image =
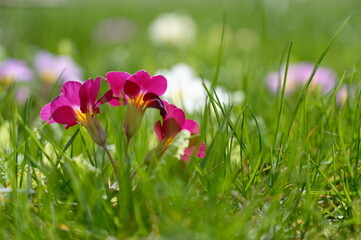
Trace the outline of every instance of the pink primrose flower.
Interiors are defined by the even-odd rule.
[[[312,72],[314,65],[306,62],[302,62],[297,64],[290,64],[288,70],[286,86],[285,91],[286,94],[290,94],[295,91],[302,88],[306,83]],[[337,79],[335,73],[330,69],[322,67],[319,67],[316,72],[310,85],[311,89],[318,89],[322,91],[320,92],[326,93],[333,89],[336,83]],[[284,78],[285,66],[282,66],[279,72],[271,72],[266,76],[266,80],[268,87],[272,92],[276,92],[279,87],[279,83],[282,87]]]
[[[28,82],[31,81],[33,77],[33,73],[24,61],[12,59],[7,59],[9,60],[0,63],[0,81],[5,82],[3,83],[7,84],[14,81]]]
[[[184,130],[189,131],[192,137],[189,141],[188,145],[181,157],[184,161],[188,162],[193,154],[198,150],[196,156],[201,158],[205,157],[206,144],[202,141],[198,147],[198,137],[194,136],[199,135],[200,131],[200,127],[196,121],[190,119],[186,119],[185,114],[182,109],[177,108],[175,105],[167,103],[165,100],[163,103],[168,114],[164,116],[162,121],[157,121],[154,127],[154,129],[160,141],[160,149],[164,152],[167,148],[174,140],[178,133]]]
[[[35,67],[41,78],[44,82],[48,83],[52,83],[56,81],[60,78],[60,82],[73,81],[77,81],[82,82],[82,71],[78,64],[76,64],[70,56],[64,55],[57,56],[50,53],[46,51],[40,51],[35,57]]]
[[[136,134],[141,124],[144,113],[147,108],[155,108],[159,109],[162,116],[166,114],[163,104],[159,96],[163,95],[167,88],[167,80],[163,75],[150,76],[148,72],[141,70],[132,75],[126,72],[110,72],[106,74],[106,80],[112,90],[115,98],[109,102],[111,105],[116,106],[129,104],[124,122],[123,123],[123,127],[126,133],[128,140]]]
[[[111,90],[105,93],[101,98],[97,99],[100,87],[100,77],[94,79],[89,79],[84,83],[73,81],[69,81],[63,84],[60,95],[51,102],[45,105],[42,109],[40,113],[41,118],[49,124],[54,123],[64,124],[66,129],[77,124],[83,125],[88,131],[95,143],[102,146],[105,144],[106,138],[105,134],[96,117],[99,112],[99,105],[110,101],[113,94]]]

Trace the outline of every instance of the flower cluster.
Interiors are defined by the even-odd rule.
[[[193,136],[197,136],[194,138],[190,138],[188,146],[184,151],[181,157],[184,161],[188,162],[193,153],[197,152],[197,156],[197,157],[204,158],[205,154],[206,145],[202,141],[197,151],[198,136],[200,134],[200,130],[199,125],[195,121],[190,119],[186,119],[185,114],[182,109],[177,108],[175,105],[167,103],[166,101],[162,101],[168,114],[164,116],[162,122],[160,121],[156,122],[154,129],[160,141],[159,147],[161,151],[166,150],[169,145],[173,142],[175,138],[178,133],[184,130],[188,131]]]
[[[62,86],[61,95],[43,107],[40,113],[42,119],[50,124],[55,122],[66,125],[65,128],[68,128],[77,124],[82,124],[88,131],[94,142],[101,146],[104,146],[106,139],[105,134],[96,118],[96,114],[99,113],[99,105],[110,101],[113,94],[111,90],[109,91],[97,100],[98,93],[100,88],[100,78],[99,76],[96,80],[90,79],[83,84],[75,81],[68,81]]]
[[[72,80],[73,81],[77,81],[81,82],[82,76],[82,71],[78,65],[74,62],[70,56],[64,55],[57,56],[45,51],[40,51],[35,57],[35,68],[39,75],[41,79],[44,83],[52,83],[58,80],[64,82]]]
[[[167,45],[181,47],[185,46],[189,44],[193,41],[197,31],[196,26],[193,20],[190,16],[176,13],[163,13],[156,18],[149,26],[149,34],[150,38],[155,44],[160,45]]]
[[[202,110],[205,105],[208,96],[202,84],[203,83],[209,88],[212,86],[208,80],[199,78],[196,74],[194,69],[190,66],[184,63],[180,63],[175,65],[170,69],[158,70],[156,73],[164,75],[167,78],[169,85],[165,94],[164,95],[164,99],[172,102],[182,107],[188,112],[196,112]],[[214,90],[217,96],[221,102],[227,105],[231,103],[235,104],[240,104],[244,100],[245,96],[244,92],[240,91],[231,92],[222,87],[217,86]]]
[[[81,82],[82,76],[82,71],[78,65],[74,62],[70,56],[63,55],[57,56],[50,53],[46,51],[40,51],[35,55],[34,62],[34,69],[37,74],[35,75],[32,69],[27,65],[25,61],[16,59],[9,59],[3,62],[0,62],[0,82],[8,83],[16,81],[25,82],[29,82],[33,80],[36,75],[45,83],[51,83],[56,82],[59,78],[62,82],[71,81],[69,80]]]
[[[110,90],[106,92],[103,96],[97,99],[99,93],[101,78],[90,79],[83,83],[72,81],[65,82],[62,87],[60,96],[44,106],[40,113],[41,118],[49,124],[54,123],[64,124],[66,128],[79,124],[85,127],[95,143],[105,148],[106,142],[106,136],[100,124],[97,119],[97,114],[100,112],[99,107],[101,104],[108,103],[113,106],[120,106],[127,105],[126,114],[123,123],[123,129],[127,139],[128,144],[133,136],[137,133],[142,122],[146,109],[150,108],[154,108],[159,110],[162,120],[155,124],[154,128],[159,140],[159,144],[157,149],[162,150],[156,152],[161,156],[165,152],[179,133],[184,130],[189,132],[190,137],[187,141],[187,147],[177,156],[188,162],[190,157],[194,155],[201,158],[205,156],[206,145],[199,140],[200,129],[198,124],[194,120],[187,119],[183,111],[175,106],[164,101],[160,98],[165,92],[167,88],[167,80],[163,75],[150,76],[148,72],[141,70],[134,74],[130,74],[126,72],[108,72],[105,77],[105,81],[109,84]]]
[[[164,117],[166,114],[162,101],[160,100],[160,96],[163,95],[167,87],[167,81],[163,76],[159,75],[151,77],[146,71],[139,71],[133,75],[125,72],[110,72],[106,74],[106,80],[109,84],[116,98],[110,103],[116,106],[120,104],[120,103],[125,104],[129,103],[123,127],[128,140],[129,141],[131,137],[135,135],[139,128],[143,118],[145,110],[148,108],[156,108],[160,110],[160,114]]]
[[[28,68],[27,64],[23,61],[14,59],[9,59],[9,60],[2,62],[0,62],[0,81],[6,83],[4,84],[8,84],[11,82],[16,81],[27,82],[31,80],[33,76],[33,75],[32,71]]]
[[[305,62],[295,64],[291,64],[288,69],[287,80],[285,90],[285,94],[290,94],[301,87],[305,85],[309,77],[311,76],[314,66],[313,64]],[[333,89],[336,83],[336,75],[332,70],[327,68],[319,67],[316,72],[311,83],[310,87],[314,89],[319,89],[324,93],[328,92]],[[270,72],[266,77],[266,81],[270,90],[273,92],[277,92],[277,89],[283,85],[283,81],[285,69],[285,66],[283,66],[279,72]]]
[[[82,82],[82,70],[73,60],[70,56],[64,55],[55,55],[46,51],[39,51],[34,58],[34,64],[31,68],[25,61],[16,59],[8,59],[0,63],[0,87],[7,88],[11,83],[17,82],[16,97],[18,103],[24,103],[26,99],[30,94],[32,89],[37,90],[39,95],[46,99],[49,97],[50,90],[59,79],[60,82],[73,81]],[[35,87],[36,81],[37,79],[41,81],[38,81],[39,87]]]

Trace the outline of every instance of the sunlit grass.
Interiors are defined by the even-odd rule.
[[[352,18],[331,28],[333,33],[323,32],[321,44],[303,54],[311,56],[315,65],[314,70],[305,86],[291,95],[285,95],[285,86],[275,95],[269,93],[262,79],[264,72],[283,64],[289,65],[293,58],[302,58],[300,46],[311,44],[310,40],[300,44],[298,37],[290,43],[279,41],[277,57],[269,46],[274,32],[264,29],[259,49],[245,53],[228,44],[231,32],[219,32],[216,44],[209,48],[206,30],[199,37],[197,42],[185,49],[166,47],[147,48],[147,42],[138,39],[123,46],[102,46],[92,52],[84,49],[93,45],[88,38],[94,20],[89,21],[74,42],[78,46],[83,39],[85,44],[72,54],[86,70],[86,74],[104,75],[109,70],[134,72],[144,67],[153,71],[184,61],[192,63],[201,77],[212,80],[212,86],[203,85],[208,97],[205,106],[197,112],[187,113],[187,117],[197,121],[201,128],[200,139],[207,144],[206,158],[192,157],[189,164],[174,157],[177,147],[170,148],[168,153],[158,158],[148,153],[157,146],[157,137],[152,128],[159,117],[155,109],[147,111],[139,131],[131,140],[128,148],[122,125],[127,107],[100,106],[99,120],[107,133],[107,145],[119,168],[120,182],[116,185],[116,177],[103,149],[95,144],[84,127],[75,126],[67,130],[56,124],[47,125],[39,118],[39,111],[48,100],[33,93],[24,104],[16,104],[16,84],[1,87],[0,97],[0,238],[5,239],[261,239],[326,239],[351,238],[356,239],[360,236],[361,212],[360,169],[359,165],[361,137],[359,78],[359,63],[352,62],[338,70],[339,81],[333,90],[325,94],[309,87],[314,73],[323,62],[337,62],[335,51],[343,59],[349,59],[337,40],[347,29],[347,24],[352,24]],[[245,93],[245,100],[239,104],[223,104],[213,89],[219,84]],[[337,93],[343,83],[353,86],[354,92],[342,106],[336,102]],[[107,59],[114,50],[131,56],[116,67],[116,58]],[[43,48],[55,49],[57,44],[54,36],[48,41],[41,39]],[[48,27],[59,21],[38,9],[40,19],[50,18]],[[226,26],[236,25],[233,14],[224,14]],[[31,14],[25,10],[9,8],[6,13]],[[263,12],[266,26],[275,19]],[[19,50],[10,48],[8,55],[17,54]],[[58,96],[57,84],[50,95]],[[18,56],[26,58],[33,50]],[[151,18],[151,11],[140,22]],[[32,31],[42,34],[38,26]],[[66,8],[62,10],[75,18]],[[239,72],[231,66],[242,67]],[[145,31],[145,22],[139,29]],[[99,17],[105,14],[101,8]],[[28,39],[34,45],[35,38]],[[224,21],[220,12],[219,21]],[[108,88],[103,82],[102,89]],[[282,81],[287,82],[287,76]]]

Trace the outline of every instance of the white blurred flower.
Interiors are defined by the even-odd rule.
[[[188,112],[193,112],[197,111],[202,110],[206,102],[207,97],[207,93],[202,84],[202,80],[197,77],[193,69],[188,65],[184,63],[181,63],[176,65],[169,70],[159,70],[157,73],[165,76],[168,81],[168,85],[166,93],[164,95],[164,99],[176,105],[184,108]],[[232,103],[237,104],[244,100],[244,93],[241,91],[239,91],[232,93],[221,87],[216,87],[215,90],[219,99],[221,103],[228,104]],[[204,82],[209,89],[210,83],[205,79]]]
[[[176,13],[163,13],[156,18],[149,26],[149,35],[152,41],[156,44],[162,45],[165,44],[167,45],[182,46],[186,45],[193,41],[196,34],[196,25],[191,17],[189,16]]]
[[[191,133],[187,130],[182,130],[176,135],[173,141],[169,146],[167,150],[164,155],[164,159],[169,159],[169,157],[174,157],[178,159],[181,159],[181,156],[184,155],[185,150],[189,145],[189,138],[191,137]]]

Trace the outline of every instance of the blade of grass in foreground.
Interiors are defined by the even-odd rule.
[[[346,25],[353,14],[351,13],[341,25],[333,36],[331,40],[319,57],[313,69],[311,74],[304,87],[302,91],[299,99],[297,103],[296,108],[291,120],[287,133],[288,133],[287,138],[288,141],[289,139],[293,124],[295,120],[300,107],[303,102],[305,98],[305,96],[310,85],[317,70],[325,56],[330,49],[334,42],[337,37]]]
[[[75,138],[78,134],[80,130],[80,129],[79,127],[69,140],[63,149],[63,150],[60,156],[59,155],[59,159],[67,150],[69,148],[73,142]]]
[[[28,165],[27,172],[27,184],[28,192],[27,194],[29,203],[31,200],[31,191],[32,187],[31,180],[31,172],[32,168],[31,165],[31,161],[28,156],[30,155],[29,152],[28,140],[25,144],[24,156],[27,160],[27,167]],[[24,115],[24,121],[26,126],[30,126],[30,110],[31,108],[32,98],[28,98],[26,101]],[[24,139],[28,139],[28,134],[26,134]]]
[[[18,113],[17,116],[17,122],[24,127],[24,128],[29,135],[30,137],[42,152],[44,155],[49,161],[53,166],[54,164],[54,163],[50,156],[47,153],[42,145],[37,138],[35,134],[38,132],[32,132],[32,130],[26,125],[25,125],[24,121]]]
[[[351,203],[352,201],[350,197],[346,191],[345,193],[347,194],[341,194],[336,187],[328,178],[326,175],[312,159],[309,159],[310,161],[314,166],[317,170],[327,182],[334,191],[335,193],[342,201],[343,202]],[[345,200],[343,195],[347,196]],[[346,200],[347,198],[347,202]]]
[[[221,39],[219,48],[218,53],[216,67],[213,79],[211,85],[212,87],[216,86],[216,85],[218,81],[220,69],[224,47],[225,28],[226,24],[227,16],[228,15],[224,14],[223,24],[222,28]]]
[[[206,166],[208,162],[209,157],[211,156],[213,151],[215,151],[215,147],[220,137],[220,136],[225,129],[226,127],[227,119],[229,118],[231,109],[229,109],[227,113],[227,116],[225,116],[217,132],[216,133],[207,149],[207,155],[202,159],[200,163],[197,167],[198,171],[196,171],[189,182],[187,187],[188,191],[189,192],[185,195],[189,195],[191,191],[195,186],[194,182],[198,176],[201,176],[200,180],[203,185],[206,186],[203,177],[204,179],[205,175],[204,171]]]
[[[279,129],[280,121],[283,109],[284,98],[286,86],[287,81],[288,71],[290,59],[291,51],[293,44],[292,40],[291,43],[289,45],[287,56],[286,64],[285,69],[284,75],[283,82],[280,99],[280,105],[278,115],[276,130],[274,140],[274,148],[276,145],[276,143]],[[281,84],[278,85],[281,86]],[[280,144],[281,146],[281,143]]]
[[[262,138],[260,129],[259,124],[256,117],[254,113],[248,105],[246,105],[245,108],[247,108],[251,114],[253,119],[254,119],[257,129],[259,141],[259,151],[261,154],[262,150]]]

